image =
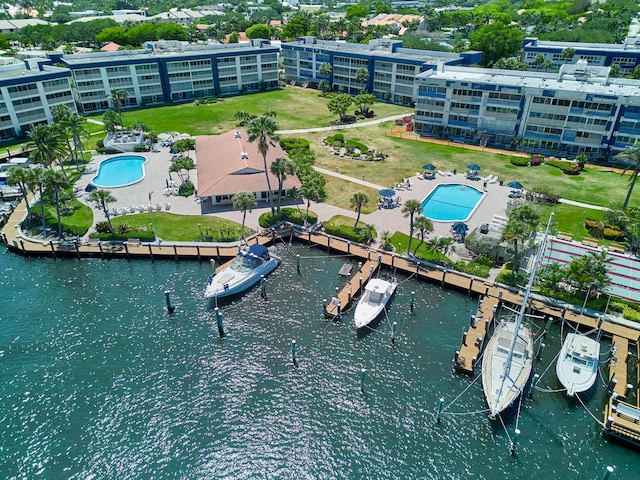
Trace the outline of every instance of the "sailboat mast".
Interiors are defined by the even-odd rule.
[[[551,212],[543,239],[536,254],[530,277],[527,284],[522,304],[518,316],[514,331],[506,364],[505,374],[503,378],[503,384],[505,379],[509,376],[514,349],[517,342],[519,329],[524,319],[527,306],[535,278],[537,267],[545,248],[548,235],[552,222],[554,214],[555,213]]]

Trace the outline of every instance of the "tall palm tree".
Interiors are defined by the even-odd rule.
[[[420,242],[415,249],[413,253],[415,257],[417,251],[424,242],[425,236],[429,233],[433,231],[434,227],[432,222],[429,218],[422,215],[419,215],[416,219],[414,224],[415,228],[419,231],[421,241]]]
[[[276,214],[273,202],[273,194],[271,186],[269,174],[270,170],[267,165],[267,154],[270,146],[274,146],[277,139],[276,131],[278,130],[278,126],[277,122],[267,115],[263,115],[250,121],[247,126],[248,138],[249,142],[258,142],[258,151],[263,157],[263,163],[265,175],[267,183],[269,201],[272,215]]]
[[[32,215],[30,205],[27,197],[28,193],[29,170],[25,169],[21,167],[11,167],[8,171],[7,184],[13,186],[18,186],[20,190],[27,209],[27,215],[29,219]]]
[[[241,238],[245,239],[244,238],[244,229],[246,217],[247,209],[250,213],[253,208],[257,206],[257,202],[254,193],[246,191],[241,191],[236,194],[231,198],[232,202],[233,208],[237,210],[241,210],[243,214],[241,230]]]
[[[410,199],[405,202],[403,206],[401,211],[404,217],[410,217],[410,222],[409,239],[407,253],[411,252],[412,237],[414,229],[414,217],[422,211],[422,206],[419,201],[414,199]]]
[[[303,216],[302,215],[299,204],[300,201],[303,197],[300,189],[296,187],[293,187],[287,191],[287,196],[293,200],[297,208],[300,215],[301,218]]]
[[[111,221],[108,206],[108,204],[116,201],[116,198],[112,196],[108,190],[98,189],[91,192],[89,198],[92,201],[97,203],[100,207],[104,213],[108,223],[110,231],[113,235],[114,231]]]
[[[301,196],[306,200],[306,210],[304,222],[306,223],[308,219],[308,214],[311,200],[317,201],[321,199],[325,196],[325,179],[321,174],[313,170],[311,173],[303,177],[300,192]]]
[[[45,174],[45,168],[33,168],[28,171],[28,176],[27,183],[30,189],[35,192],[37,190],[39,194],[39,199],[41,207],[41,217],[43,238],[46,238],[46,223],[44,199],[44,191],[46,183]]]
[[[29,142],[28,147],[33,148],[29,156],[30,160],[34,163],[47,167],[51,167],[56,161],[60,161],[68,154],[63,132],[57,125],[50,125],[40,124],[32,128],[27,135]],[[60,163],[62,168],[64,169],[61,161]]]
[[[281,203],[283,188],[283,184],[285,179],[290,175],[294,174],[294,165],[292,161],[288,159],[283,157],[284,158],[278,158],[271,164],[270,169],[271,173],[277,177],[278,181],[278,195],[276,212],[280,214]]]
[[[519,269],[518,245],[530,237],[537,227],[540,216],[537,210],[530,203],[525,203],[513,207],[508,213],[508,220],[502,235],[502,239],[508,241],[512,241],[514,245],[514,254],[513,269],[514,275]]]
[[[357,213],[357,217],[353,228],[356,229],[360,219],[361,211],[362,207],[367,205],[369,202],[369,197],[364,193],[359,191],[354,193],[350,199],[350,204],[352,209],[354,209]]]
[[[627,170],[633,169],[632,175],[630,181],[630,185],[624,202],[622,208],[623,212],[627,207],[629,202],[637,179],[640,174],[640,141],[636,141],[633,146],[625,148],[615,157],[629,163],[629,164],[622,174],[625,174]]]
[[[116,110],[118,114],[121,126],[123,124],[122,117],[122,107],[128,102],[129,96],[127,89],[119,89],[115,88],[111,90],[110,96],[112,103]]]
[[[87,120],[83,117],[76,114],[70,116],[66,123],[66,127],[70,134],[73,144],[73,151],[76,164],[76,168],[79,168],[79,158],[84,159],[83,144],[83,140],[89,138],[89,134],[86,128]]]
[[[44,179],[46,188],[52,190],[54,194],[58,228],[58,237],[62,238],[62,226],[60,212],[60,191],[61,191],[69,187],[70,183],[68,178],[59,170],[53,170],[49,169],[44,172]]]

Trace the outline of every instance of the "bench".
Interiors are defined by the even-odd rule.
[[[581,241],[581,243],[585,245],[594,247],[598,247],[599,245],[597,240],[592,238],[584,237]]]
[[[620,253],[624,253],[625,251],[626,250],[624,245],[615,244],[611,243],[608,247],[608,250],[611,251]]]
[[[573,235],[569,233],[559,232],[556,234],[556,238],[567,241],[572,241],[573,237]]]

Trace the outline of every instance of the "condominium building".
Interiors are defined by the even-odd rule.
[[[128,95],[127,106],[149,105],[258,90],[278,86],[278,47],[272,46],[265,40],[253,40],[248,44],[190,46],[174,41],[146,42],[143,49],[70,55],[49,54],[51,60],[61,63],[72,71],[75,84],[78,102],[83,112],[103,111],[112,106],[110,93],[114,89],[126,90]]]
[[[66,69],[48,65],[46,60],[38,59],[30,59],[18,63],[0,66],[0,141],[6,140],[25,135],[33,125],[53,121],[52,110],[56,105],[64,105],[76,112],[71,83],[71,72]]]
[[[414,128],[416,133],[443,137],[477,144],[516,148],[526,151],[574,157],[581,152],[593,158],[616,153],[640,140],[640,81],[609,78],[610,68],[590,66],[585,60],[561,66],[559,74],[453,67],[445,66],[417,75],[418,94]]]
[[[416,75],[440,65],[475,65],[481,60],[481,52],[466,52],[459,54],[402,48],[402,41],[385,38],[372,40],[366,45],[324,40],[311,36],[300,38],[296,41],[282,44],[285,77],[288,82],[317,86],[322,80],[328,81],[334,90],[352,94],[358,94],[365,90],[374,94],[379,98],[395,104],[413,105],[417,97]],[[356,73],[363,68],[369,74],[366,84],[356,81]],[[324,64],[331,65],[331,74],[320,74],[320,67]]]
[[[620,44],[579,43],[571,42],[541,41],[536,38],[526,38],[523,43],[523,60],[532,70],[539,67],[535,59],[540,55],[542,61],[548,60],[552,62],[555,71],[563,65],[569,63],[575,63],[580,60],[585,60],[592,66],[602,66],[609,67],[613,65],[619,65],[621,75],[629,75],[640,63],[640,36],[633,36],[625,39],[624,43]],[[572,49],[573,54],[569,55]]]

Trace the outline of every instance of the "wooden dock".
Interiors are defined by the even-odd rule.
[[[353,277],[351,277],[341,291],[334,297],[325,310],[325,316],[332,318],[339,317],[343,312],[349,308],[354,298],[358,297],[361,291],[364,287],[369,279],[373,276],[378,269],[381,262],[369,260],[363,264]]]
[[[469,328],[463,334],[463,341],[460,350],[456,352],[454,359],[454,369],[458,371],[469,375],[473,375],[476,364],[486,340],[487,335],[494,320],[495,312],[498,307],[500,300],[494,297],[484,295],[480,297],[476,314],[471,316]]]
[[[612,342],[612,348],[615,348],[615,352],[611,357],[609,364],[609,381],[615,378],[616,382],[613,390],[618,396],[618,398],[622,400],[626,398],[627,390],[626,388],[628,380],[627,375],[627,367],[629,351],[629,341],[625,338],[614,336]]]

